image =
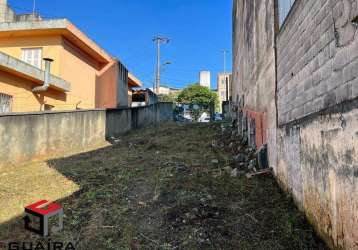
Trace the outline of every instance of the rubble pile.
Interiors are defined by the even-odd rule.
[[[253,176],[259,174],[272,172],[269,168],[260,166],[258,162],[258,155],[259,151],[253,148],[248,145],[248,140],[247,135],[239,133],[237,127],[233,124],[222,124],[217,134],[211,143],[211,147],[214,152],[218,152],[223,151],[232,153],[232,158],[228,161],[225,164],[222,168],[223,171],[228,174],[232,177],[236,177],[240,175],[246,175],[249,179]],[[216,165],[220,165],[218,159],[213,159],[211,162]]]

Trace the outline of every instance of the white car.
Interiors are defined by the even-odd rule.
[[[210,121],[210,117],[207,117],[201,120],[199,120],[199,122],[204,123],[209,123]]]

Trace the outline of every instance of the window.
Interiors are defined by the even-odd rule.
[[[221,94],[221,98],[222,100],[226,100],[226,91],[222,91]]]
[[[5,113],[10,112],[12,111],[11,107],[12,103],[12,96],[6,94],[0,93],[0,113]]]
[[[22,49],[22,60],[36,67],[41,69],[42,67],[42,48],[25,48],[27,49]]]
[[[286,18],[289,13],[289,12],[295,1],[296,0],[279,0],[279,16],[280,28],[284,22]]]

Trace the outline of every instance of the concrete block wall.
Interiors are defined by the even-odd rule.
[[[351,21],[358,15],[358,1],[346,0],[297,0],[279,33],[277,39],[277,56],[278,120],[280,125],[288,123],[354,98],[358,97],[358,26]]]
[[[330,247],[340,249],[358,249],[358,191],[357,187],[358,177],[358,108],[358,32],[357,25],[352,22],[358,15],[358,2],[351,0],[296,0],[286,20],[277,36],[277,97],[278,119],[277,140],[277,163],[275,167],[275,173],[282,187],[291,194],[299,208],[306,213],[307,217]]]
[[[0,165],[9,164],[14,164],[61,153],[84,149],[92,145],[94,146],[105,142],[105,134],[106,110],[89,110],[87,111],[57,112],[20,113],[14,114],[0,115]]]
[[[352,22],[358,15],[358,0],[296,0],[283,25],[278,29],[278,1],[235,0],[233,6],[233,50],[233,96],[239,111],[239,119],[243,120],[243,126],[247,119],[253,118],[250,113],[262,112],[267,115],[266,139],[268,144],[269,162],[281,187],[292,196],[296,204],[306,215],[308,219],[331,248],[336,249],[358,249],[358,124],[358,23]],[[275,42],[271,43],[271,33],[275,34]],[[277,123],[274,122],[277,113]]]
[[[89,110],[54,112],[22,113],[12,113],[0,115],[0,166],[10,164],[14,165],[40,158],[48,158],[52,156],[76,151],[85,150],[86,148],[104,144],[107,138],[114,136],[118,136],[130,130],[149,125],[173,120],[173,103],[158,103],[146,107],[103,110]]]

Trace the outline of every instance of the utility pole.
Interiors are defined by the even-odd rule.
[[[160,69],[161,65],[160,60],[160,45],[162,44],[169,43],[170,39],[168,38],[157,36],[153,38],[153,42],[155,42],[157,46],[157,61],[156,72],[155,83],[155,87],[154,92],[158,94],[159,93],[160,85],[160,73],[161,75]]]
[[[36,8],[36,0],[33,0],[33,16],[35,14]]]
[[[226,82],[226,98],[225,98],[227,102],[229,99],[229,83],[228,79],[229,80],[227,75],[226,74],[226,59],[228,51],[228,50],[225,49],[221,52],[223,52],[224,62],[224,74]]]
[[[224,49],[223,51],[222,49],[224,60],[224,73],[226,73],[226,59],[228,51],[229,50]]]

